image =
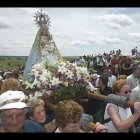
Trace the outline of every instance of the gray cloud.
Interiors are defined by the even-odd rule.
[[[122,8],[118,11],[121,12],[123,14],[127,14],[131,15],[139,13],[140,8],[134,7],[136,8],[130,8],[132,7],[128,8]]]
[[[10,26],[2,24],[0,24],[0,29],[7,29],[12,28]]]
[[[133,41],[140,42],[140,33],[131,33],[130,36],[132,37]]]
[[[71,41],[68,45],[76,46],[77,45],[88,45],[88,42],[84,41],[76,40],[78,41]]]
[[[113,49],[118,49],[119,47],[122,51],[122,53],[126,53],[131,52],[131,49],[139,44],[140,39],[140,35],[135,32],[139,31],[140,26],[140,8],[136,10],[134,14],[131,8],[45,8],[44,6],[43,10],[50,18],[51,24],[50,28],[50,32],[53,36],[53,38],[62,56],[63,55],[77,55],[92,54],[99,53],[108,52]],[[0,55],[28,55],[31,49],[38,30],[39,29],[35,23],[34,19],[35,13],[41,8],[0,8],[0,44],[1,42],[0,49]],[[9,30],[4,30],[4,29],[12,28]],[[115,29],[115,32],[111,30],[109,29]],[[123,10],[127,11],[124,14]]]
[[[114,38],[106,37],[98,36],[97,38],[97,36],[94,38],[88,38],[87,41],[92,44],[92,43],[99,44],[121,44],[122,42],[123,41],[119,38]]]
[[[24,12],[24,14],[29,16],[30,15],[34,15],[37,11],[41,11],[40,10],[39,8],[15,8],[15,9],[18,13],[23,14]]]
[[[7,29],[11,28],[11,25],[8,23],[10,23],[6,17],[0,17],[0,29]]]
[[[135,22],[133,19],[126,15],[122,14],[109,14],[111,15],[107,14],[109,15],[97,16],[96,20],[103,23],[109,27],[113,28],[114,29],[120,29],[121,27],[125,27],[131,25],[133,25]]]
[[[102,37],[104,38],[100,38],[100,41],[104,43],[113,44],[120,44],[121,42],[122,41],[118,38],[114,38]]]

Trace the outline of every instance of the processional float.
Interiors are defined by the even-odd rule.
[[[62,60],[62,58],[52,37],[52,36],[49,31],[50,21],[49,22],[50,18],[44,12],[43,14],[41,9],[41,12],[37,12],[35,16],[35,20],[39,27],[36,37],[29,55],[27,61],[24,72],[23,77],[23,81],[30,80],[32,79],[28,79],[28,74],[30,73],[32,66],[44,60],[46,60],[49,66],[55,62]],[[134,105],[134,103],[128,100],[130,99],[112,94],[105,96],[100,94],[96,91],[92,92],[89,91],[79,98],[84,97],[89,98],[93,98],[99,100],[101,100],[108,103],[113,103],[119,106],[124,107],[133,107]],[[38,97],[42,99],[43,99],[48,106],[49,107],[54,111],[57,111],[57,105],[59,102],[55,100],[55,96],[54,94],[52,95]],[[84,122],[85,126],[90,128],[91,127],[95,127],[95,123],[93,123],[93,120],[89,117],[85,117]],[[33,91],[33,92],[36,90],[30,90],[28,93],[28,90],[23,88],[22,89],[23,91],[28,94]],[[76,100],[76,98],[72,98],[75,100]],[[71,99],[70,97],[69,99]]]

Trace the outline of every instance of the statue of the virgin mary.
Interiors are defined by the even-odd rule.
[[[37,34],[31,50],[29,55],[27,61],[23,75],[23,80],[25,81],[27,79],[28,75],[29,71],[30,72],[33,65],[43,61],[47,61],[47,64],[50,65],[54,63],[62,58],[60,54],[54,41],[53,40],[52,36],[49,31],[50,22],[48,17],[49,16],[44,13],[43,14],[41,9],[41,12],[39,12],[37,11],[35,18],[37,19],[35,20],[39,26],[40,27]]]

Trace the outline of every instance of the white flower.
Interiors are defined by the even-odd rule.
[[[68,82],[63,82],[63,85],[66,87],[68,87]]]
[[[54,86],[60,84],[62,82],[58,79],[60,78],[56,78],[54,76],[52,80],[49,81],[53,84],[51,85]]]
[[[31,72],[31,74],[35,76],[36,78],[39,74],[39,71],[35,70],[37,69],[32,69]]]
[[[30,83],[27,81],[25,81],[25,85],[26,85],[25,89],[27,89],[31,87],[31,83]]]
[[[51,90],[49,90],[45,92],[48,96],[49,95],[51,94]]]
[[[42,92],[38,91],[36,91],[34,95],[36,97],[42,96],[43,95]]]
[[[77,71],[76,73],[78,78],[76,79],[79,80],[82,78],[82,79],[86,79],[90,76],[89,75],[87,68],[81,67],[76,67]]]
[[[94,87],[90,81],[87,87],[91,92],[94,92],[97,88]]]
[[[50,66],[48,60],[47,63],[44,61],[43,62],[36,64],[32,67],[31,72],[29,75],[29,81],[31,81],[31,83],[27,81],[25,82],[26,88],[31,88],[29,89],[36,88],[36,87],[40,89],[41,94],[39,92],[39,96],[42,96],[42,94],[45,94],[50,95],[52,92],[52,90],[55,94],[55,89],[57,92],[57,87],[61,88],[61,85],[68,87],[69,86],[74,87],[75,84],[79,84],[79,82],[82,82],[85,87],[88,85],[88,80],[89,74],[87,68],[83,67],[80,67],[75,64],[71,63],[67,61],[67,62],[62,61],[58,61],[51,65]],[[30,80],[32,77],[32,81]],[[37,95],[34,96],[38,96],[38,93]]]
[[[40,70],[44,68],[45,64],[44,61],[39,63],[38,63],[33,66],[34,69],[40,69]]]
[[[67,63],[70,63],[67,61],[66,63],[62,61],[58,61],[57,63],[56,61],[56,65],[61,66],[67,66]]]
[[[45,76],[41,75],[40,74],[39,79],[43,84],[46,80]]]
[[[29,98],[28,101],[35,100],[37,99],[37,97],[32,95],[33,94],[29,94]]]
[[[43,75],[46,79],[47,80],[51,79],[52,75],[51,77],[52,73],[50,71],[46,70],[46,72],[44,69]]]
[[[58,73],[59,71],[62,75],[63,74],[68,70],[64,67],[66,66],[61,65],[63,66],[58,66]]]
[[[38,87],[36,88],[40,88],[41,86],[41,82],[39,81],[36,86]]]
[[[76,63],[72,63],[73,66],[76,67],[77,67]]]
[[[76,73],[77,77],[77,81],[81,80],[81,75],[80,71],[77,71]]]
[[[68,70],[65,74],[67,75],[67,78],[72,79],[72,78],[74,75],[72,71]]]

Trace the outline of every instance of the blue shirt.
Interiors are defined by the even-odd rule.
[[[31,120],[25,120],[25,122],[23,128],[23,132],[26,133],[30,132],[29,133],[31,132],[32,133],[45,133],[46,132],[45,128],[40,125],[37,123]]]

